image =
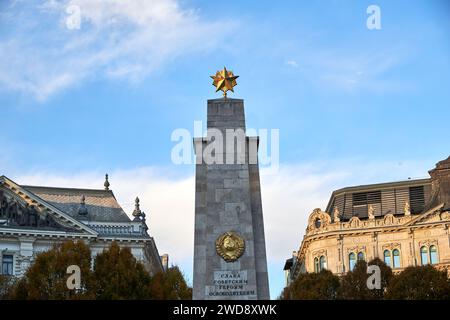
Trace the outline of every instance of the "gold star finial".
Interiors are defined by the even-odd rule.
[[[233,72],[227,70],[224,66],[223,70],[217,71],[215,75],[216,76],[210,76],[213,80],[213,84],[216,88],[216,92],[220,91],[219,90],[223,91],[223,95],[225,99],[227,96],[227,91],[229,90],[233,92],[234,92],[233,87],[237,85],[236,79],[240,76],[234,76]]]

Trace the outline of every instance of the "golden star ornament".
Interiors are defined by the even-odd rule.
[[[217,71],[215,75],[214,76],[210,76],[213,80],[213,86],[217,87],[216,88],[216,92],[220,91],[219,90],[223,91],[223,95],[225,99],[227,96],[227,91],[231,91],[234,92],[233,87],[237,85],[236,79],[240,76],[235,76],[232,71],[228,71],[224,66],[223,70]]]

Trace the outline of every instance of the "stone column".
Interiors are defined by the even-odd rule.
[[[372,236],[373,242],[373,255],[372,259],[377,258],[377,257],[380,258],[378,250],[378,236],[377,232],[374,232]],[[381,259],[383,260],[382,257]]]
[[[417,264],[415,249],[415,242],[414,231],[411,227],[408,231],[409,241],[409,257],[408,262],[410,266],[416,266]]]
[[[21,237],[19,238],[20,244],[20,252],[16,262],[17,262],[18,266],[17,266],[19,271],[17,275],[18,277],[22,276],[27,270],[30,266],[33,261],[34,247],[33,242],[34,244],[35,239],[33,238],[25,237]]]

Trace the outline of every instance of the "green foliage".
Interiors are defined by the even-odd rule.
[[[387,291],[386,298],[389,299],[416,300],[450,300],[450,282],[445,271],[440,271],[429,265],[425,266],[409,267],[399,274],[394,276]]]
[[[121,247],[114,241],[111,246],[96,257],[93,271],[91,268],[91,253],[89,247],[83,242],[77,242],[67,241],[45,252],[39,253],[33,263],[22,278],[0,276],[0,299],[35,300],[42,300],[55,299],[59,300],[70,299],[101,299],[105,300],[128,299],[192,299],[192,289],[188,287],[181,272],[178,267],[172,267],[168,270],[151,277],[142,264],[135,259],[129,248]],[[67,280],[70,275],[66,273],[69,265],[78,265],[81,270],[81,281],[82,289],[77,291],[67,289]]]
[[[94,277],[96,279],[95,294],[97,299],[107,300],[130,299],[150,299],[150,294],[149,290],[150,276],[142,264],[136,260],[132,254],[130,249],[125,247],[121,248],[116,242],[113,242],[109,249],[98,255],[95,260]]]
[[[287,288],[283,292],[280,298],[287,300],[329,300],[336,299],[340,283],[339,282],[339,278],[327,270],[323,270],[319,273],[310,273],[300,274],[298,278]]]
[[[56,246],[51,250],[44,252],[38,254],[34,263],[27,271],[24,276],[15,286],[11,294],[13,299],[32,299],[30,300],[43,299],[50,300],[55,299],[59,300],[64,299],[87,299],[92,298],[91,291],[93,284],[93,280],[90,274],[90,250],[88,246],[82,242],[76,242],[68,241]],[[77,292],[67,289],[67,279],[70,275],[66,273],[68,265],[79,265],[82,275],[81,280],[82,289]]]
[[[392,270],[384,262],[377,258],[367,263],[363,260],[358,261],[353,270],[346,273],[341,279],[341,284],[338,295],[338,299],[346,299],[351,300],[355,299],[360,300],[378,300],[383,299],[384,293],[392,277]],[[377,265],[380,267],[381,275],[381,289],[369,289],[367,285],[367,280],[370,274],[367,274],[367,265]]]
[[[0,275],[0,300],[9,299],[11,298],[12,290],[13,289],[15,280],[14,277],[4,275]]]
[[[446,271],[440,271],[430,265],[415,267],[408,267],[397,275],[393,275],[392,269],[381,260],[377,258],[367,263],[363,261],[358,261],[354,269],[343,276],[339,279],[328,271],[323,271],[319,273],[302,274],[288,287],[284,289],[279,298],[287,300],[304,299],[333,299],[358,300],[376,300],[387,299],[410,300],[450,300],[450,281]],[[368,289],[367,284],[367,280],[370,274],[367,274],[367,265],[379,265],[381,273],[381,289]]]
[[[150,283],[150,290],[152,299],[167,300],[192,300],[192,288],[188,287],[182,273],[177,266],[173,266],[166,271],[167,272],[162,272],[155,275],[152,279]]]

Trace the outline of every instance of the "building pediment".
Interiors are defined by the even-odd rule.
[[[443,207],[444,207],[444,203],[441,204],[432,208],[417,216],[404,225],[409,226],[411,226],[423,224],[434,223],[444,221],[450,221],[450,213],[447,211],[442,211]]]
[[[50,231],[91,235],[97,235],[97,232],[58,209],[22,187],[6,177],[1,175],[0,180],[0,230],[7,233],[9,229],[16,232],[25,231],[42,232],[47,233]]]

